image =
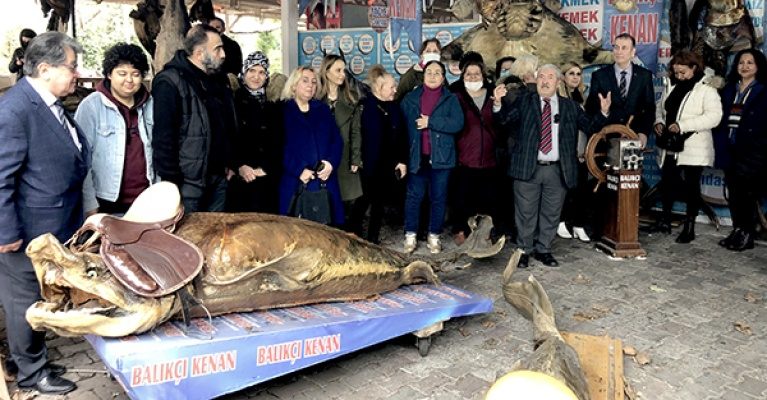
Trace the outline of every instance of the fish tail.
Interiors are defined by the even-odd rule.
[[[434,272],[432,268],[428,263],[419,260],[412,262],[404,268],[404,275],[403,279],[406,284],[421,282],[425,282],[437,284],[442,284]]]
[[[533,322],[535,332],[534,335],[536,342],[538,342],[552,336],[560,337],[556,324],[553,308],[549,299],[545,291],[537,280],[531,274],[527,281],[515,282],[511,281],[512,276],[516,270],[522,251],[518,249],[512,255],[503,274],[503,280],[502,289],[504,297],[508,303],[512,305],[517,311],[527,319]]]

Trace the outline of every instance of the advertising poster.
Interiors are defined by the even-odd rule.
[[[636,39],[637,56],[647,69],[655,71],[656,67],[660,26],[660,20],[664,5],[663,1],[655,0],[611,0],[604,4],[604,22],[603,26],[604,32],[603,48],[611,49],[613,40],[618,34],[629,33]]]
[[[591,44],[595,45],[602,40],[603,32],[604,10],[602,0],[561,0],[562,7],[558,13],[564,20],[569,22],[579,29],[583,37]]]
[[[348,68],[357,79],[364,80],[371,65],[376,64],[378,60],[377,50],[378,46],[377,34],[371,29],[367,28],[353,28],[355,29],[321,30],[299,32],[299,65],[310,65],[316,69],[320,67],[324,54],[344,54],[348,64]]]

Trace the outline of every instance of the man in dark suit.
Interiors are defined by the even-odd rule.
[[[655,117],[655,97],[652,79],[652,74],[649,70],[631,62],[636,54],[635,40],[631,35],[624,33],[617,36],[613,42],[613,53],[615,64],[604,67],[592,73],[589,92],[585,107],[588,114],[593,116],[599,114],[600,110],[599,95],[604,96],[612,92],[612,101],[608,120],[609,124],[626,124],[633,115],[631,129],[638,133],[643,146],[647,144],[647,137],[653,128]]]
[[[73,120],[65,112],[58,98],[74,92],[77,76],[77,54],[83,50],[76,41],[59,32],[47,32],[36,37],[29,45],[25,54],[24,72],[26,76],[0,98],[0,211],[0,300],[5,311],[5,320],[11,356],[18,368],[17,381],[20,388],[31,388],[47,394],[63,394],[76,389],[74,383],[59,376],[60,369],[48,363],[44,332],[34,332],[25,319],[26,309],[41,298],[39,285],[29,258],[23,253],[29,241],[49,231],[64,243],[81,226],[83,217],[82,185],[90,163],[90,155],[86,139]]]
[[[551,253],[551,244],[556,232],[567,188],[574,188],[577,183],[577,140],[579,128],[589,135],[604,125],[610,107],[611,95],[599,96],[601,113],[591,119],[575,102],[555,94],[557,86],[562,74],[556,66],[548,64],[539,68],[536,74],[536,92],[530,92],[520,95],[511,106],[502,103],[502,98],[508,94],[505,85],[497,86],[494,92],[494,116],[503,125],[511,125],[515,143],[510,150],[510,161],[509,174],[514,180],[515,219],[517,230],[517,246],[526,253],[520,259],[519,268],[528,267],[530,253],[545,266],[556,267],[558,263]]]
[[[627,124],[630,118],[633,117],[630,128],[639,135],[642,147],[646,146],[648,136],[653,129],[655,118],[655,97],[652,79],[652,72],[632,62],[636,54],[635,39],[626,32],[615,37],[613,41],[613,54],[615,63],[600,69],[593,73],[591,79],[589,93],[585,106],[587,113],[592,116],[599,113],[599,95],[604,96],[608,93],[612,93],[612,103],[608,120],[609,124]],[[605,226],[607,217],[606,213],[597,213],[593,225],[593,239],[599,239]],[[607,210],[607,191],[603,189],[596,196],[595,210]]]

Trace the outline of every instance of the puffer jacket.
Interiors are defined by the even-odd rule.
[[[708,84],[707,76],[694,85],[693,89],[683,99],[675,120],[683,133],[694,132],[685,142],[683,152],[676,153],[677,165],[704,166],[713,166],[715,156],[712,129],[718,125],[722,117],[722,110],[721,101],[716,89]],[[674,87],[668,79],[659,105],[656,109],[656,124],[660,123],[665,124],[666,118],[665,102]],[[658,163],[661,167],[667,151],[659,148],[660,154]]]

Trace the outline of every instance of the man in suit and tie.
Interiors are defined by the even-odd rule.
[[[643,147],[647,142],[647,137],[653,128],[655,117],[655,97],[652,79],[652,72],[632,62],[636,54],[635,39],[626,32],[615,37],[613,47],[614,64],[600,69],[592,74],[591,79],[589,93],[585,106],[587,113],[592,116],[600,113],[600,106],[599,95],[604,96],[612,92],[612,101],[608,123],[613,124],[627,124],[630,117],[634,116],[630,128],[639,134]]]
[[[83,221],[82,186],[90,164],[90,155],[85,137],[75,123],[65,112],[59,98],[74,92],[77,76],[77,53],[83,52],[81,46],[71,38],[59,32],[47,32],[36,37],[29,45],[25,54],[24,72],[26,76],[0,98],[0,211],[0,300],[5,311],[5,321],[11,357],[18,369],[17,378],[18,386],[23,389],[33,389],[46,394],[65,394],[77,388],[74,383],[61,377],[61,368],[48,363],[45,332],[34,332],[25,319],[26,309],[41,298],[39,284],[29,259],[24,252],[30,240],[49,231],[61,241],[67,241]]]
[[[520,268],[528,267],[530,254],[546,266],[555,267],[559,265],[551,252],[551,243],[555,235],[567,189],[577,185],[577,145],[578,131],[582,130],[589,134],[599,129],[606,121],[611,101],[611,94],[599,95],[601,113],[591,119],[574,101],[557,95],[556,90],[562,74],[556,66],[547,64],[538,69],[536,75],[536,91],[521,94],[511,106],[502,102],[503,97],[508,94],[505,85],[499,85],[494,92],[494,116],[499,123],[510,126],[515,137],[511,148],[509,174],[514,180],[515,219],[517,230],[517,246],[525,252],[519,263]]]
[[[636,54],[635,39],[626,32],[616,36],[613,42],[613,54],[615,63],[600,69],[593,73],[591,79],[589,93],[585,106],[586,112],[592,116],[599,113],[599,96],[604,96],[608,93],[612,93],[612,103],[608,120],[608,124],[627,124],[630,118],[633,117],[630,128],[637,133],[643,148],[647,143],[647,139],[653,128],[655,119],[655,97],[652,79],[652,72],[632,62]],[[593,239],[599,239],[605,226],[607,217],[606,213],[597,213],[593,225]],[[607,191],[603,189],[597,194],[595,210],[607,210]]]

